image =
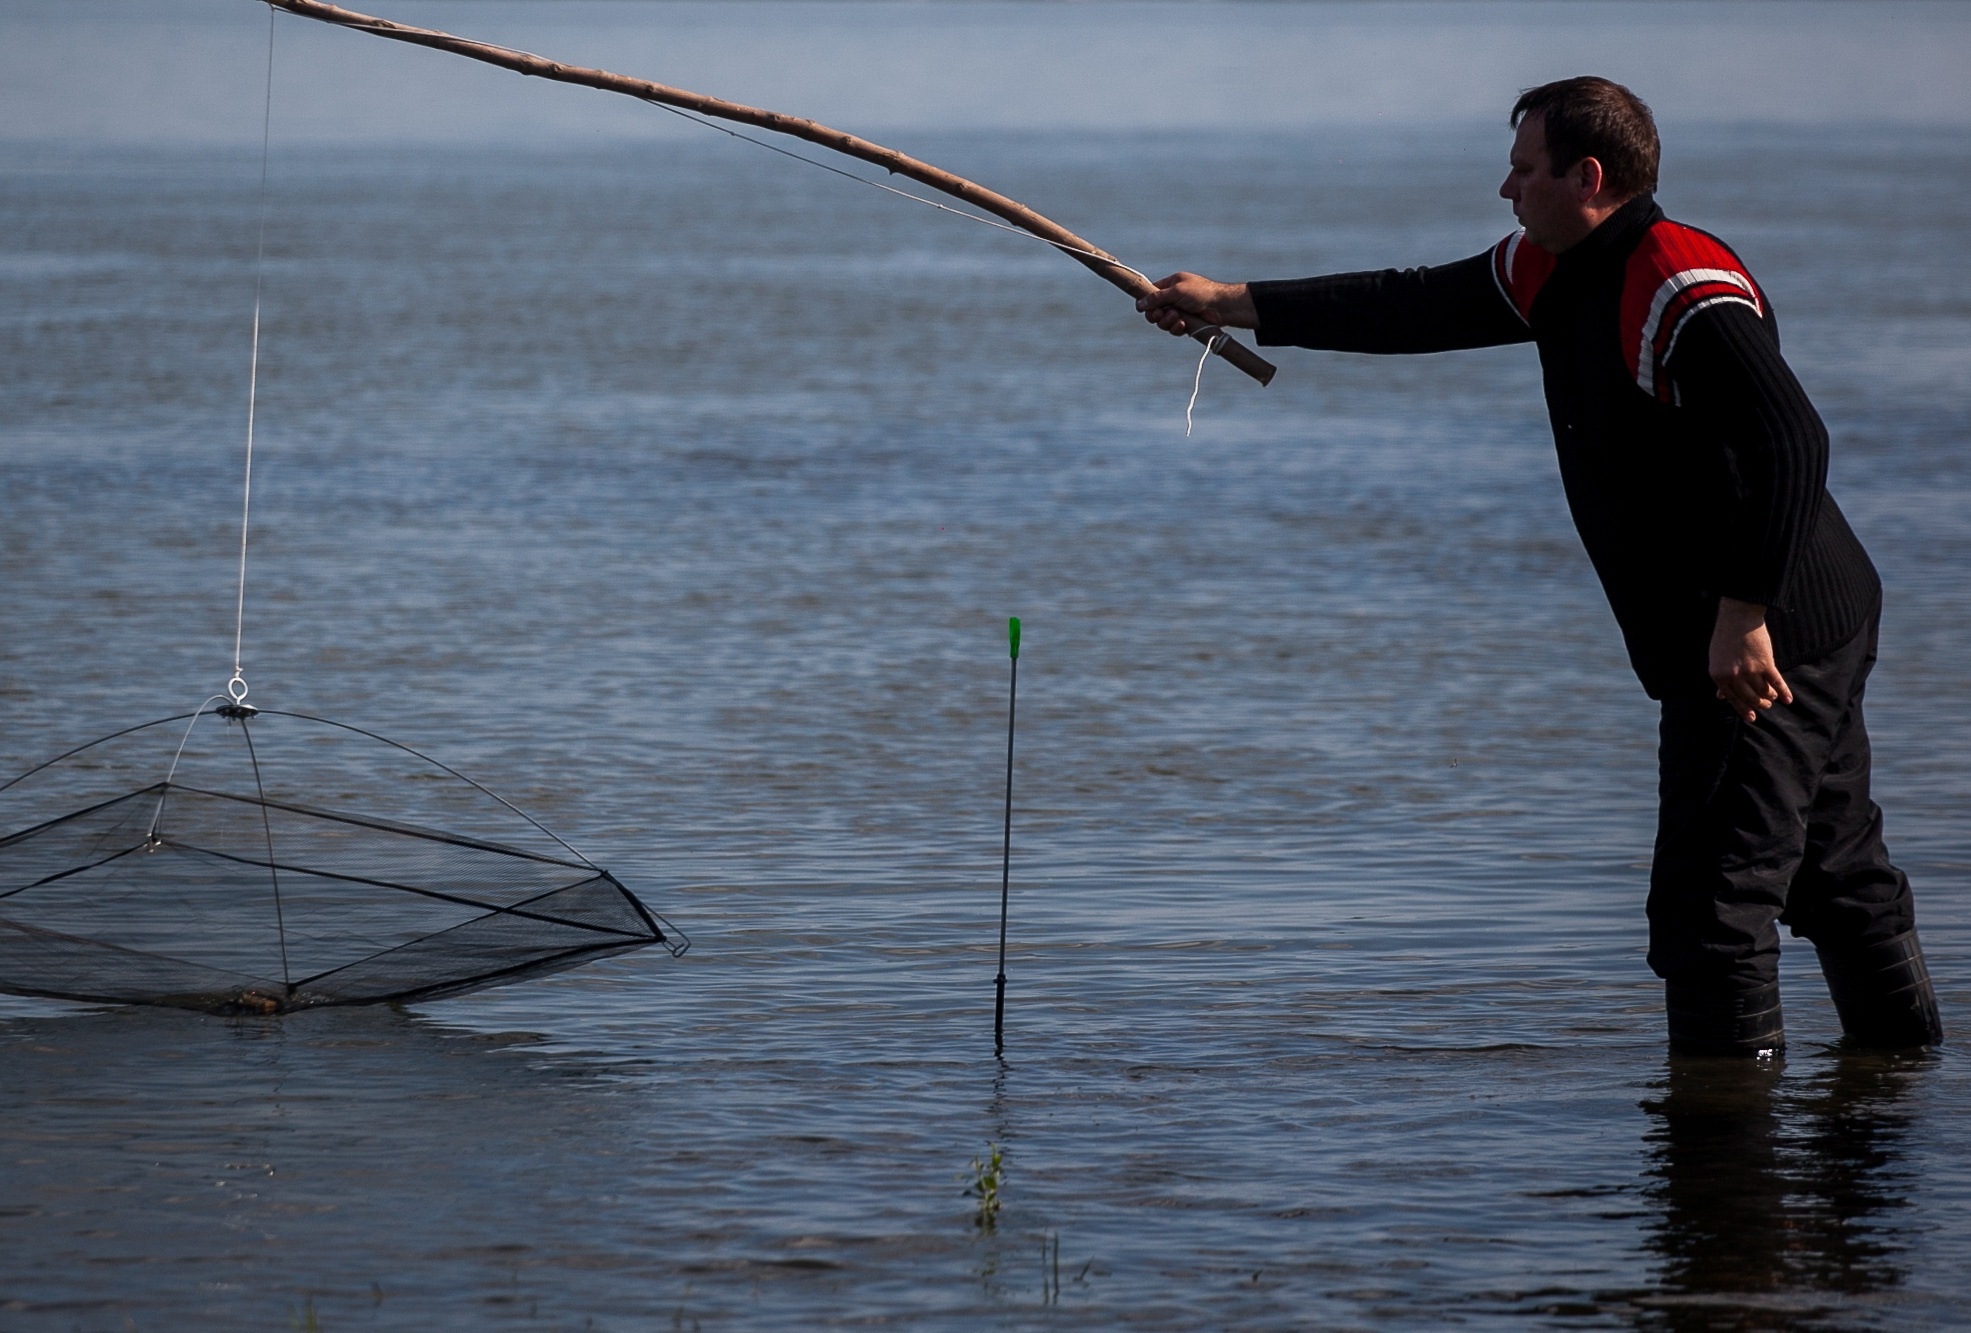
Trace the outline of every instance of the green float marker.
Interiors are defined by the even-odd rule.
[[[1009,703],[1002,867],[1002,895],[995,1011],[995,1056],[1003,1056],[1003,1027],[1006,979],[1005,965],[1010,884],[1010,851],[1015,709],[1017,693],[1017,669],[1021,632],[1020,619],[1013,617],[1007,622],[1011,668]]]

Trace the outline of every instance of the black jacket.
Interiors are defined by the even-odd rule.
[[[1252,284],[1260,344],[1375,353],[1428,352],[1533,341],[1538,346],[1560,470],[1574,520],[1620,624],[1637,674],[1651,697],[1692,690],[1709,693],[1708,646],[1720,594],[1765,604],[1780,669],[1820,657],[1852,636],[1879,606],[1880,580],[1825,485],[1829,443],[1824,425],[1779,353],[1777,326],[1767,298],[1732,252],[1714,237],[1667,220],[1649,196],[1626,204],[1581,242],[1557,258],[1512,235],[1484,254],[1449,265]]]

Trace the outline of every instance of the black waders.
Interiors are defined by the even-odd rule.
[[[1912,930],[1889,940],[1850,951],[1818,949],[1821,966],[1847,1038],[1857,1045],[1885,1048],[1914,1047],[1940,1043],[1943,1035],[1935,994],[1916,932]]]
[[[1908,877],[1891,862],[1883,842],[1881,812],[1870,797],[1871,760],[1862,709],[1864,686],[1875,659],[1874,619],[1827,656],[1785,670],[1794,698],[1747,723],[1701,686],[1662,699],[1660,813],[1650,886],[1651,966],[1665,981],[1671,1047],[1681,1053],[1750,1055],[1784,1048],[1778,976],[1781,925],[1814,943],[1849,1042],[1868,1047],[1919,1047],[1942,1039],[1936,1001],[1917,939]]]

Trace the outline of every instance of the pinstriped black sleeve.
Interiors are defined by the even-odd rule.
[[[1256,341],[1261,345],[1373,353],[1422,353],[1529,342],[1534,335],[1503,294],[1493,276],[1490,250],[1469,259],[1434,267],[1337,274],[1290,281],[1257,282],[1248,284],[1258,316]]]
[[[1693,414],[1701,433],[1724,448],[1736,483],[1736,512],[1720,546],[1715,588],[1722,595],[1789,610],[1800,589],[1795,584],[1802,556],[1821,519],[1829,457],[1828,435],[1822,420],[1781,355],[1776,336],[1756,312],[1737,302],[1723,302],[1693,314],[1679,333],[1667,363],[1683,409]]]

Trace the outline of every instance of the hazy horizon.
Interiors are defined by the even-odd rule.
[[[1367,122],[1432,124],[1498,120],[1516,88],[1591,70],[1631,83],[1669,124],[1733,122],[1971,126],[1971,7],[1945,3],[1707,3],[1702,0],[1562,5],[1552,0],[1324,0],[1318,3],[909,3],[874,0],[375,0],[356,8],[872,132],[958,129],[1293,129]],[[267,20],[253,0],[12,0],[0,16],[0,142],[56,144],[209,145],[258,142]],[[473,62],[281,15],[278,19],[275,130],[283,143],[561,144],[658,137],[686,127],[624,99],[530,81]]]

